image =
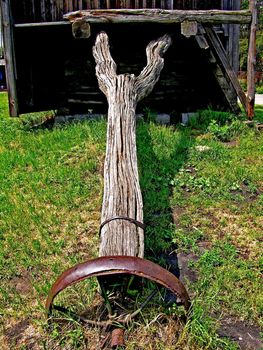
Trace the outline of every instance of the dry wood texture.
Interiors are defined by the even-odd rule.
[[[116,74],[116,64],[112,58],[109,49],[108,35],[102,31],[97,37],[93,52],[96,63],[96,73],[100,89],[106,95],[108,102],[108,116],[107,145],[104,169],[104,192],[101,223],[116,216],[123,216],[143,222],[143,205],[138,173],[135,128],[136,124],[135,113],[137,102],[149,94],[152,90],[159,77],[164,64],[162,56],[171,44],[171,38],[166,35],[155,41],[150,42],[146,49],[147,59],[147,64],[137,78],[134,74]],[[126,255],[143,257],[144,251],[144,236],[143,229],[125,220],[114,220],[103,226],[101,234],[100,256],[115,255]]]
[[[237,11],[211,10],[201,11],[203,10],[172,10],[150,9],[118,9],[114,10],[103,10],[77,11],[64,15],[64,19],[72,21],[84,16],[88,22],[93,23],[165,23],[163,24],[179,23],[186,20],[191,21],[195,21],[201,23],[209,23],[213,24],[228,23],[234,23],[239,24],[251,22],[251,11],[247,10]]]
[[[10,4],[9,0],[1,2],[2,29],[3,34],[3,38],[5,53],[5,63],[7,83],[9,102],[9,107],[10,115],[14,117],[18,116],[18,106],[17,95],[15,61],[15,52],[13,36],[13,32],[12,19],[10,11]]]
[[[248,56],[247,71],[247,114],[249,119],[252,119],[254,116],[255,94],[255,76],[256,54],[256,42],[257,20],[257,1],[255,0],[250,0],[250,9],[252,13],[252,21],[250,29],[249,48]]]

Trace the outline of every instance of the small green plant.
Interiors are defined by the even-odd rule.
[[[263,84],[262,84],[256,87],[256,93],[259,94],[263,94]]]
[[[202,110],[197,112],[196,115],[191,118],[190,119],[188,125],[189,127],[204,130],[208,127],[210,123],[214,120],[221,125],[233,120],[234,116],[231,114],[227,112],[219,111],[214,111],[210,109],[206,109],[208,110]]]
[[[228,142],[239,136],[241,133],[245,131],[246,127],[241,121],[237,120],[233,120],[232,122],[222,125],[219,124],[216,120],[212,120],[208,126],[207,131],[211,134],[212,134],[214,138],[220,141],[224,142]]]

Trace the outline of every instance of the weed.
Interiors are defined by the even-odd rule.
[[[225,142],[228,142],[239,136],[246,131],[246,127],[241,121],[237,120],[233,120],[231,123],[220,126],[218,122],[214,120],[212,120],[208,126],[207,131],[212,134],[213,137],[217,140]]]

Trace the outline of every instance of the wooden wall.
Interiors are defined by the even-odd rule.
[[[15,116],[22,113],[61,108],[65,107],[74,113],[85,113],[90,111],[107,113],[107,104],[105,98],[99,90],[95,74],[95,64],[92,55],[92,48],[98,31],[105,30],[109,34],[114,57],[120,72],[133,72],[137,75],[145,64],[145,48],[148,42],[167,32],[173,37],[173,44],[166,55],[165,60],[165,66],[159,82],[151,95],[138,108],[142,111],[145,106],[160,112],[189,112],[208,107],[227,109],[229,105],[213,74],[215,70],[208,52],[199,48],[194,37],[188,39],[181,35],[180,24],[166,25],[131,25],[92,24],[92,36],[87,40],[77,40],[73,38],[71,31],[71,25],[61,21],[64,13],[75,10],[90,8],[140,7],[156,7],[180,9],[202,9],[219,8],[226,5],[226,0],[213,0],[203,1],[199,0],[121,1],[103,0],[99,1],[75,0],[0,0],[3,8],[3,4],[10,3],[10,22],[15,26],[7,26],[11,31],[12,54],[13,60],[10,64],[12,70],[12,85],[15,91],[10,95],[11,107],[11,115]],[[232,56],[232,50],[236,50],[236,46],[229,45],[229,41],[234,39],[226,29],[227,36],[221,33],[224,45],[228,48],[228,53]],[[36,26],[20,25],[34,22],[56,22],[51,25]],[[232,5],[239,0],[230,0]]]
[[[131,8],[153,8],[176,9],[221,9],[221,0],[155,0],[151,1],[147,0],[11,0],[12,11],[15,23],[45,22],[52,21],[59,21],[63,19],[63,13],[67,13],[72,11],[88,9]]]
[[[213,75],[209,60],[209,54],[204,50],[200,50],[194,38],[187,39],[180,34],[180,25],[147,25],[147,32],[143,25],[132,27],[128,25],[105,25],[93,25],[92,36],[87,40],[77,40],[72,37],[70,26],[60,26],[29,28],[23,28],[15,32],[16,45],[17,81],[20,113],[54,108],[65,107],[69,109],[71,113],[86,113],[90,111],[107,113],[107,104],[104,95],[100,92],[95,75],[95,63],[92,54],[92,49],[97,33],[104,29],[110,37],[112,54],[118,66],[118,73],[131,72],[137,75],[146,63],[145,49],[147,44],[152,40],[167,32],[172,35],[173,44],[166,54],[165,59],[165,65],[159,81],[151,95],[138,106],[140,112],[146,107],[159,112],[189,112],[210,106],[214,108],[226,108],[227,104],[221,91]],[[25,42],[24,37],[28,37]]]

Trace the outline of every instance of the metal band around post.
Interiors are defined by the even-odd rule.
[[[101,235],[102,228],[107,224],[112,221],[117,220],[124,220],[132,223],[144,230],[145,230],[145,224],[142,223],[134,219],[124,216],[115,216],[108,219],[101,223],[99,230],[99,235]]]

